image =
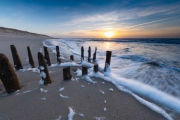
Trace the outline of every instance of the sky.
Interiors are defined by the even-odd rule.
[[[0,26],[3,27],[11,28],[33,32],[61,38],[102,38],[106,37],[121,38],[180,38],[180,0],[115,0],[0,0]]]

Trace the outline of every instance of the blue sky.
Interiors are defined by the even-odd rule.
[[[105,37],[103,34],[109,31],[112,31],[116,34],[112,37],[140,38],[145,37],[180,37],[180,1],[176,0],[143,0],[145,1],[139,0],[0,0],[0,26],[5,27],[12,28],[34,32],[38,33],[45,34],[56,37],[71,37],[86,38]]]

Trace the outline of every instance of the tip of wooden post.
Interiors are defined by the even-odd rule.
[[[84,51],[84,49],[82,45],[81,47],[81,51]]]
[[[44,55],[40,52],[38,52],[38,56],[41,56]]]
[[[44,49],[47,49],[46,45],[45,47],[44,45]]]

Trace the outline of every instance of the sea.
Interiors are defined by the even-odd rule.
[[[105,65],[106,55],[106,51],[112,51],[111,62],[110,64],[111,72],[117,75],[117,76],[136,81],[138,81],[146,85],[148,85],[172,96],[180,100],[180,39],[176,38],[151,38],[146,39],[141,38],[141,39],[135,38],[137,39],[129,38],[124,39],[122,38],[111,39],[97,38],[62,38],[58,39],[52,39],[46,40],[42,43],[48,47],[55,52],[55,46],[59,46],[61,54],[73,54],[79,56],[79,60],[81,59],[80,55],[82,45],[84,48],[84,52],[86,60],[88,56],[88,51],[89,45],[91,48],[91,58],[97,46],[97,53],[96,58],[99,65],[102,69]]]
[[[96,59],[95,63],[97,63],[102,74],[91,73],[92,69],[87,71],[89,72],[88,77],[94,77],[98,77],[109,82],[113,84],[120,90],[129,94],[142,104],[148,107],[152,110],[158,113],[163,115],[167,120],[179,119],[180,113],[180,38],[140,38],[118,38],[114,39],[96,38],[61,38],[57,39],[48,39],[43,41],[43,45],[48,47],[53,53],[56,53],[56,46],[59,46],[60,50],[61,57],[59,58],[66,59],[70,59],[65,57],[65,55],[74,55],[77,61],[73,62],[68,62],[61,65],[54,63],[51,67],[61,66],[66,65],[79,65],[79,63],[84,63],[88,65],[88,62],[81,61],[81,47],[84,47],[85,61],[89,60],[88,59],[88,48],[91,47],[91,59],[97,47]],[[105,66],[106,55],[106,51],[112,51],[110,66],[108,66],[108,72],[103,73],[103,69]],[[75,72],[81,75],[82,71],[80,69]],[[42,52],[42,48],[40,48],[40,52]],[[96,83],[98,81],[92,81]],[[90,78],[87,79],[91,80]]]

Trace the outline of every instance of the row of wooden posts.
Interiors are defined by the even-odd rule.
[[[0,56],[0,78],[5,88],[7,93],[11,93],[22,88],[19,82],[18,78],[14,69],[9,60],[5,55],[1,53]],[[39,69],[41,66],[45,68],[44,69],[40,69],[40,72],[44,72],[46,74],[46,78],[42,77],[43,82],[44,80],[44,85],[50,84],[52,82],[49,74],[47,65],[51,67],[51,63],[48,50],[47,47],[44,47],[44,57],[43,54],[40,52],[38,52],[38,57]],[[18,70],[23,69],[23,67],[19,56],[15,46],[14,45],[10,45],[11,50],[14,64],[15,69]],[[67,67],[63,68],[63,79],[66,80],[70,80],[72,77],[70,69],[70,67]],[[31,68],[35,68],[35,65],[31,51],[29,46],[27,46],[28,55],[29,61],[30,66],[31,64]],[[109,64],[110,66],[111,52],[112,51],[107,51],[106,54],[106,59],[104,71],[106,71],[107,67],[106,65]],[[56,46],[56,51],[57,63],[60,64],[61,64],[59,46]],[[82,76],[88,74],[88,67],[86,66],[82,66]],[[91,60],[91,47],[89,47],[88,54],[88,62],[92,61]],[[84,49],[85,48],[81,47],[81,60],[84,60]],[[98,66],[96,63],[94,66],[94,72],[98,72]],[[95,52],[93,55],[93,61],[96,60],[96,54],[97,48],[95,48]],[[74,61],[74,56],[72,55],[70,55],[70,60],[73,61]]]

